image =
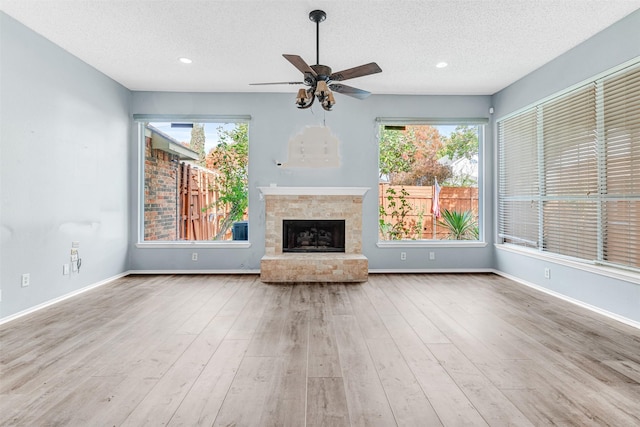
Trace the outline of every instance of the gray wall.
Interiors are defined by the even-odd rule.
[[[378,179],[377,155],[378,149],[376,117],[470,118],[475,117],[489,117],[490,96],[372,96],[363,101],[339,95],[333,111],[325,113],[323,109],[298,110],[293,103],[295,95],[293,90],[290,94],[227,94],[134,92],[132,106],[133,114],[174,114],[251,115],[249,173],[250,183],[249,216],[250,248],[197,248],[192,247],[160,248],[136,247],[138,231],[131,233],[130,269],[135,270],[193,270],[197,271],[222,270],[258,270],[264,251],[264,204],[260,199],[257,187],[274,183],[280,186],[342,186],[371,187],[363,202],[363,252],[369,259],[370,270],[428,270],[491,269],[493,264],[493,246],[455,248],[439,246],[423,247],[377,248],[378,222],[377,191]],[[286,161],[288,140],[310,125],[320,125],[325,123],[340,141],[341,166],[337,168],[304,169],[300,168],[283,169],[276,166],[276,161]],[[139,172],[138,153],[131,161],[132,168]],[[131,229],[138,229],[138,216],[133,214]],[[436,251],[436,261],[428,261],[428,251]],[[199,261],[193,262],[190,256],[193,251],[198,251]],[[131,184],[131,193],[138,193],[138,181]],[[400,261],[400,251],[407,252],[407,261]],[[494,231],[490,227],[486,236],[492,236]],[[360,86],[367,87],[364,78]]]
[[[127,271],[129,204],[129,109],[131,95],[129,91],[12,19],[0,11],[0,118],[0,166],[1,225],[0,284],[2,292],[0,319],[73,292]],[[79,274],[62,276],[63,263],[70,263],[71,241],[79,241],[82,264]],[[21,287],[22,273],[30,273],[30,287]]]
[[[493,96],[496,119],[594,76],[620,64],[640,56],[640,11],[637,11],[551,62],[501,91]],[[636,322],[640,322],[640,279],[624,280],[582,270],[563,263],[534,256],[497,249],[495,254],[497,269],[522,280]],[[551,279],[544,279],[544,267],[551,268]]]

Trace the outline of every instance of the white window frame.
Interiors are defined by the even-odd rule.
[[[136,124],[137,131],[138,153],[137,164],[138,168],[137,185],[137,238],[136,247],[146,249],[191,248],[245,249],[251,247],[251,232],[248,236],[249,240],[243,241],[144,241],[144,205],[145,153],[145,137],[144,122],[182,122],[205,123],[250,123],[251,115],[223,115],[173,114],[133,114],[133,119]],[[251,132],[251,126],[249,126],[249,133]],[[249,134],[249,142],[252,139]]]
[[[376,129],[375,134],[378,151],[375,159],[379,160],[380,127],[384,125],[394,125],[398,126],[421,125],[437,126],[448,125],[478,125],[478,216],[479,236],[478,240],[467,241],[463,240],[442,240],[432,239],[410,240],[380,240],[378,232],[376,246],[380,248],[430,248],[457,247],[480,248],[488,246],[485,237],[485,223],[486,219],[484,197],[486,193],[484,188],[485,182],[484,175],[485,171],[484,148],[486,137],[486,127],[489,122],[489,118],[449,118],[391,117],[376,117],[375,122]],[[378,202],[376,202],[376,211],[378,208]],[[376,213],[376,222],[378,217]]]

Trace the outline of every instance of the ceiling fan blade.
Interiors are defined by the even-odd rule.
[[[317,77],[316,73],[300,56],[296,55],[283,54],[283,57],[286,59],[300,71],[303,73],[310,73],[312,76]]]
[[[336,92],[353,97],[359,99],[364,99],[372,94],[367,91],[338,83],[333,83],[329,85],[330,89]]]
[[[355,78],[377,73],[382,72],[381,68],[374,62],[371,63],[340,71],[332,73],[329,78],[330,80],[337,81],[343,81],[349,79]]]
[[[251,83],[248,85],[286,85],[284,84],[291,85],[301,85],[305,83],[303,82],[269,82],[267,83]]]

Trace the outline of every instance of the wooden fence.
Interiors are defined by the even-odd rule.
[[[446,239],[449,231],[444,227],[438,224],[431,212],[434,190],[434,186],[409,186],[391,185],[384,183],[379,183],[379,206],[383,206],[387,215],[381,218],[386,223],[395,224],[396,219],[391,214],[393,208],[389,205],[393,201],[398,207],[400,203],[400,195],[403,188],[409,194],[404,198],[410,207],[410,212],[405,218],[405,224],[419,229],[421,232],[406,238],[423,239]],[[472,210],[477,221],[478,209],[478,187],[441,187],[439,198],[440,210],[461,211]],[[396,193],[392,200],[388,200],[389,188]]]
[[[178,188],[180,193],[179,202],[179,240],[213,240],[220,231],[222,222],[229,213],[229,206],[215,209],[220,195],[215,191],[216,172],[195,167],[186,163],[180,163],[178,174]],[[231,229],[228,229],[220,240],[231,240]]]

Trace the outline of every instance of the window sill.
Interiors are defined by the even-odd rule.
[[[397,240],[395,241],[377,241],[376,246],[380,248],[398,248],[409,247],[413,248],[418,247],[433,248],[437,247],[441,248],[443,247],[462,248],[460,247],[469,248],[479,248],[486,247],[488,243],[481,241],[470,241],[438,240]]]
[[[563,256],[540,251],[529,248],[524,248],[513,245],[505,244],[495,244],[495,249],[503,251],[510,252],[565,266],[619,280],[640,284],[640,274],[634,272],[623,268],[617,268],[601,265],[594,263],[577,261]]]
[[[162,242],[140,242],[136,243],[136,248],[145,249],[165,249],[188,248],[192,249],[196,248],[201,249],[245,249],[251,247],[251,243],[247,241],[231,241],[209,242],[190,242],[168,241]]]

